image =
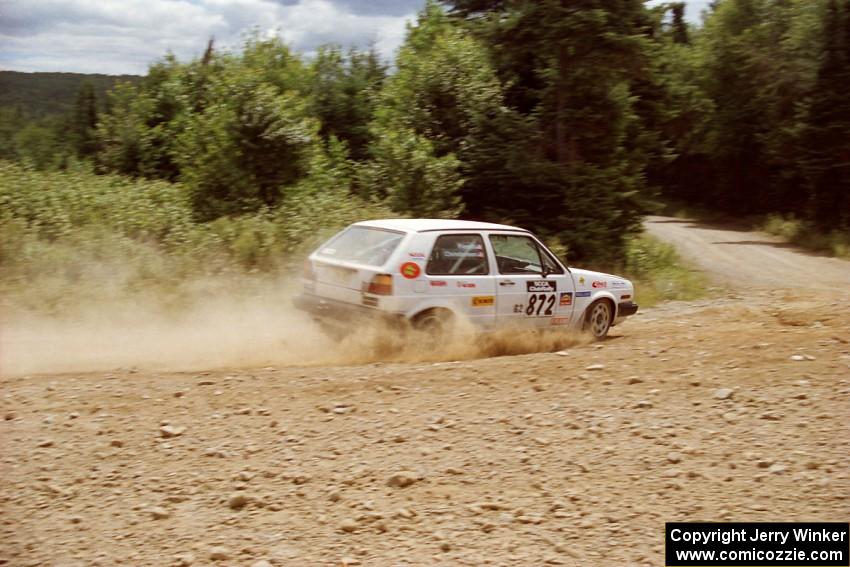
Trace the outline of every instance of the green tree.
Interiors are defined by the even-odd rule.
[[[57,133],[58,129],[50,125],[49,121],[34,121],[26,123],[13,137],[16,158],[20,161],[31,164],[34,168],[41,170],[54,170],[62,164],[63,156],[62,144]]]
[[[201,220],[259,210],[263,206],[274,207],[282,199],[284,187],[298,181],[306,172],[307,164],[318,140],[317,124],[308,116],[306,100],[292,91],[281,94],[272,86],[264,83],[259,75],[249,70],[237,67],[217,79],[212,89],[216,104],[211,104],[202,112],[188,116],[177,142],[176,161],[181,171],[181,179],[190,186],[193,196],[193,205]]]
[[[698,170],[701,183],[689,182],[686,168],[678,173],[679,185],[692,187],[682,196],[699,198],[709,206],[734,213],[787,212],[805,210],[807,199],[803,178],[803,154],[801,132],[814,82],[821,31],[819,20],[823,3],[819,0],[726,0],[710,12],[704,28],[695,39],[697,74],[692,83],[698,85],[712,105],[701,140],[689,148],[678,162],[686,164],[691,171]]]
[[[372,147],[373,159],[360,169],[360,185],[369,188],[368,198],[378,200],[397,213],[419,217],[453,218],[462,210],[458,191],[464,182],[459,173],[459,161],[451,154],[437,156],[432,143],[426,138],[404,127],[376,131],[376,141]]]
[[[682,2],[677,2],[670,5],[670,8],[672,16],[671,28],[673,42],[679,44],[686,44],[690,43],[688,26],[684,16],[686,5]]]
[[[376,95],[380,90],[386,75],[386,69],[373,49],[363,53],[353,49],[346,54],[337,46],[322,46],[319,50],[310,67],[311,76],[310,97],[311,111],[321,122],[320,134],[324,140],[334,137],[345,142],[353,160],[362,161],[368,158],[368,146],[370,142],[369,125],[374,112]]]
[[[187,79],[198,62],[187,65],[181,64],[170,54],[150,67],[148,73],[138,85],[120,84],[112,92],[110,98],[110,113],[101,117],[97,135],[100,148],[97,161],[101,170],[158,179],[175,180],[180,177],[180,169],[175,160],[175,144],[183,125],[183,119],[197,104],[198,93],[188,87],[192,83]]]
[[[620,253],[624,236],[637,230],[646,202],[641,198],[645,169],[651,153],[663,151],[657,136],[647,134],[641,122],[652,113],[637,107],[635,90],[652,83],[647,50],[652,21],[641,2],[607,2],[600,0],[547,0],[521,3],[493,0],[465,0],[448,2],[454,14],[463,18],[471,29],[489,45],[499,78],[506,85],[506,106],[532,122],[537,135],[522,137],[538,141],[538,147],[518,146],[526,154],[513,160],[525,164],[526,198],[518,197],[520,209],[526,207],[538,230],[561,237],[575,256],[592,257]],[[586,201],[591,191],[605,192],[604,198],[593,199],[597,206],[583,208],[577,204]],[[594,238],[584,238],[591,226]],[[569,210],[570,219],[560,213]]]
[[[850,83],[850,0],[845,0],[842,7],[837,0],[829,0],[824,15],[823,28],[824,44],[803,137],[805,150],[805,172],[810,194],[813,217],[817,224],[824,229],[850,228],[850,101],[846,91]]]
[[[374,133],[378,140],[399,133],[399,139],[411,141],[415,137],[427,139],[435,158],[451,157],[464,181],[463,185],[450,182],[445,189],[458,190],[467,217],[497,219],[526,206],[518,192],[523,185],[516,148],[527,146],[533,133],[521,116],[505,107],[503,90],[483,45],[444,13],[438,5],[430,2],[420,15],[416,25],[410,29],[396,60],[397,71],[387,82],[380,96],[375,115]],[[380,141],[373,148],[373,156],[379,160],[387,151]],[[417,142],[420,151],[425,146]]]
[[[94,88],[91,82],[86,81],[81,84],[77,94],[70,122],[70,130],[69,134],[76,154],[81,158],[93,156],[97,148],[95,133],[98,119],[97,100]]]

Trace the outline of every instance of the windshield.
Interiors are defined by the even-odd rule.
[[[324,257],[372,266],[380,266],[385,263],[404,237],[404,233],[369,227],[359,226],[352,226],[341,233],[319,250],[318,255]]]

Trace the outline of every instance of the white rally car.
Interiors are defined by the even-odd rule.
[[[505,225],[456,220],[420,219],[360,221],[341,231],[311,254],[304,266],[304,292],[295,298],[295,305],[323,322],[339,323],[365,315],[410,321],[415,327],[439,332],[452,318],[463,317],[482,331],[499,327],[585,329],[598,339],[604,338],[611,327],[637,311],[632,282],[613,275],[567,267],[528,230]]]

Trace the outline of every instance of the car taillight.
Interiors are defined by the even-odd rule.
[[[373,277],[368,286],[368,293],[379,295],[392,295],[393,291],[393,279],[391,275],[387,274],[378,274]]]
[[[308,280],[315,280],[316,278],[315,273],[313,269],[312,262],[309,260],[305,260],[303,267],[303,277]]]

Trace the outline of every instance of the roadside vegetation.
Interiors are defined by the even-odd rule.
[[[709,283],[704,273],[679,256],[672,245],[644,234],[630,240],[627,244],[625,258],[621,266],[616,266],[614,271],[624,275],[635,283],[636,293],[636,301],[643,307],[650,307],[663,301],[678,300],[690,300],[702,297],[709,293]]]
[[[59,314],[83,303],[146,296],[177,303],[204,279],[244,283],[252,276],[271,276],[300,270],[301,257],[321,239],[329,237],[335,229],[354,221],[388,215],[389,211],[346,194],[303,186],[276,209],[220,218],[210,222],[198,222],[193,215],[190,191],[182,184],[158,180],[135,179],[119,175],[98,175],[85,171],[41,172],[12,163],[0,162],[0,294],[6,307]]]
[[[322,191],[306,186],[275,208],[203,222],[194,219],[190,191],[180,183],[138,179],[117,175],[96,175],[87,171],[43,172],[8,162],[0,162],[0,292],[6,307],[59,314],[79,305],[111,299],[150,297],[178,306],[184,298],[197,292],[196,285],[206,280],[250,285],[250,279],[299,275],[304,254],[339,228],[358,220],[394,215],[393,211],[342,192]],[[643,235],[629,241],[624,263],[599,267],[620,270],[639,281],[640,300],[646,304],[663,299],[683,299],[697,296],[703,289],[699,276],[682,264],[671,247]]]
[[[839,228],[822,228],[812,221],[800,217],[793,213],[784,214],[780,213],[756,214],[741,216],[730,216],[722,211],[714,210],[701,206],[695,206],[678,202],[667,202],[661,209],[664,214],[680,218],[687,218],[728,227],[732,226],[747,230],[760,231],[780,238],[803,249],[837,258],[850,259],[850,231]]]
[[[850,259],[850,232],[840,230],[824,231],[811,222],[798,218],[792,214],[785,215],[777,214],[769,214],[759,223],[754,226],[759,230],[780,237],[786,241],[797,245],[805,249],[845,259]]]

